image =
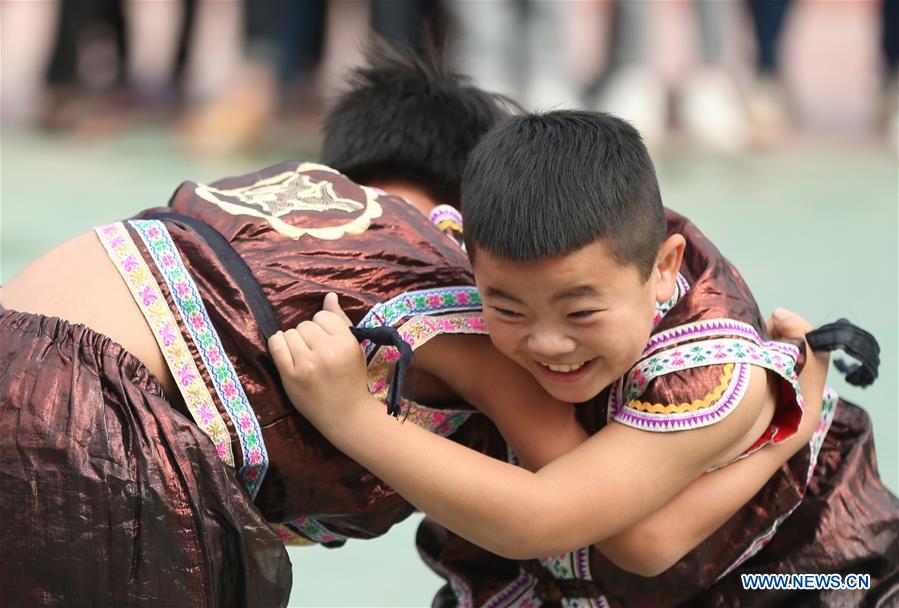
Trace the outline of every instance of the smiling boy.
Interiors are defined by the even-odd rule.
[[[655,581],[622,571],[602,555],[606,542],[660,509],[708,470],[729,466],[763,446],[788,442],[805,423],[796,374],[803,362],[798,345],[770,339],[749,290],[736,271],[687,219],[663,210],[652,164],[636,130],[614,117],[577,111],[515,117],[492,130],[473,152],[462,184],[465,237],[493,346],[528,372],[550,396],[567,403],[588,403],[576,414],[588,437],[578,444],[543,427],[513,399],[498,403],[473,398],[496,422],[511,446],[561,455],[532,472],[491,460],[411,427],[395,425],[373,406],[361,379],[364,362],[331,301],[327,310],[269,343],[292,401],[334,444],[364,465],[451,532],[427,522],[418,535],[422,555],[453,584],[439,595],[435,605],[529,606],[582,597],[593,605],[671,605],[694,599],[759,552],[790,513],[801,506],[821,448],[830,454],[811,486],[818,493],[851,466],[833,456],[845,439],[826,434],[833,418],[833,398],[827,398],[811,443],[771,478],[755,499],[696,549],[641,572]],[[839,540],[831,526],[821,526],[819,538],[781,533],[775,546],[794,545],[777,564],[832,571],[886,555],[872,570],[876,594],[892,593],[884,579],[896,569],[895,535],[877,532],[899,522],[899,503],[880,483],[869,457],[851,464],[866,478],[840,522],[868,542],[859,547],[842,543],[837,557],[821,555],[820,545]],[[419,366],[443,371],[445,379],[465,396],[489,391],[498,379],[461,345],[451,358],[437,356],[425,346],[419,349]],[[864,426],[857,407],[841,403],[839,426],[861,436]],[[688,521],[719,510],[724,494],[682,513]],[[709,601],[733,604],[741,593],[731,587]]]

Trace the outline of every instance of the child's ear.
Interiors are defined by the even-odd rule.
[[[654,271],[656,275],[656,301],[665,302],[673,296],[676,285],[676,280],[681,264],[686,242],[683,236],[679,234],[671,234],[662,244],[657,255]]]

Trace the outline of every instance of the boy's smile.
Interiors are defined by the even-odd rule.
[[[629,370],[639,357],[651,331],[656,301],[663,301],[671,297],[682,251],[681,236],[679,241],[662,244],[657,264],[646,281],[635,266],[618,264],[603,242],[597,242],[566,255],[526,262],[517,262],[493,256],[479,248],[474,257],[473,269],[484,303],[484,315],[491,339],[498,350],[529,371],[549,394],[563,401],[575,403],[589,400]],[[665,257],[670,248],[675,255]],[[673,274],[667,267],[674,264]]]

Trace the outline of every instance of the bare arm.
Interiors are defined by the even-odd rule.
[[[531,471],[536,471],[586,441],[588,436],[577,420],[573,405],[555,399],[548,395],[530,374],[494,348],[487,336],[446,335],[435,338],[416,351],[415,365],[435,376],[439,376],[454,392],[476,407],[492,420],[523,465]]]
[[[764,373],[759,383],[755,373],[743,402],[727,418],[712,426],[686,432],[653,434],[613,423],[535,473],[494,460],[412,425],[402,425],[387,417],[365,390],[363,356],[342,320],[330,313],[320,312],[315,319],[272,339],[270,348],[294,403],[334,444],[403,494],[408,500],[458,534],[498,554],[517,559],[560,553],[614,536],[661,507],[741,440],[755,421],[768,393]]]
[[[807,403],[802,425],[792,438],[776,446],[769,446],[727,467],[700,477],[658,510],[616,535],[596,544],[597,548],[620,567],[640,575],[652,576],[666,570],[721,526],[755,495],[775,472],[810,440],[820,415],[820,397],[823,390],[827,359],[810,359],[799,378]],[[588,436],[576,419],[572,405],[559,402],[546,395],[531,376],[492,347],[487,338],[452,335],[433,340],[416,352],[417,365],[443,377],[453,388],[490,417],[527,468],[536,471],[587,440]],[[773,327],[773,318],[769,320],[769,333],[799,338],[812,328],[803,318],[793,315],[783,327]],[[768,386],[773,387],[776,380],[771,378]]]

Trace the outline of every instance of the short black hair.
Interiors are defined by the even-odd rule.
[[[480,138],[491,127],[510,116],[518,106],[507,98],[489,93],[472,85],[468,78],[454,72],[446,65],[432,44],[421,54],[375,39],[367,44],[365,65],[353,71],[348,80],[351,88],[341,94],[324,119],[321,162],[362,184],[378,179],[412,181],[425,187],[442,203],[459,207],[461,178],[468,156]]]
[[[601,240],[607,245],[619,264],[635,264],[645,280],[649,276],[666,231],[666,223],[654,167],[640,135],[630,124],[609,114],[566,110],[512,117],[486,134],[471,155],[463,177],[462,208],[466,244],[471,257],[480,249],[498,257],[514,261],[533,261],[567,254]]]

